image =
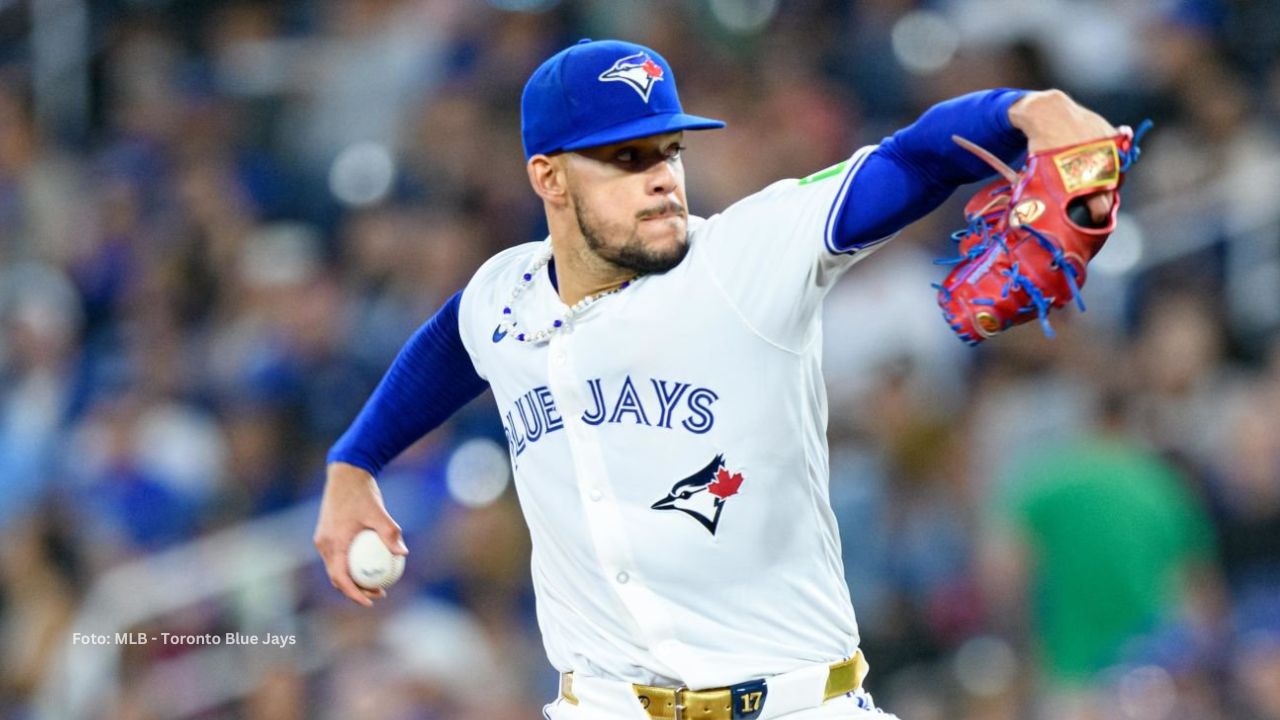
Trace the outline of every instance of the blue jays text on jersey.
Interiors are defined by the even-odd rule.
[[[601,378],[588,379],[587,383],[594,405],[581,416],[588,425],[616,424],[632,424],[668,429],[682,428],[690,433],[704,434],[713,428],[715,420],[712,405],[721,397],[714,390],[704,387],[694,387],[691,383],[654,378],[636,380],[629,374],[620,383],[608,384]],[[502,420],[513,456],[521,455],[530,443],[535,443],[545,435],[563,428],[564,423],[551,392],[547,386],[537,386],[514,399],[513,407],[503,411]]]

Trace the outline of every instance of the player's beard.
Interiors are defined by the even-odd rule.
[[[684,208],[673,202],[641,212],[629,232],[619,227],[610,227],[587,211],[581,198],[575,195],[573,199],[577,223],[589,249],[600,258],[616,266],[642,274],[658,274],[667,272],[680,264],[688,252],[687,226],[675,245],[669,249],[647,248],[638,235],[639,223],[646,218],[672,210],[684,217]],[[617,237],[627,233],[626,241],[619,243],[611,243],[605,238],[609,236]]]

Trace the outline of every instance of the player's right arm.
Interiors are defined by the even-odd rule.
[[[347,551],[355,534],[366,527],[375,530],[394,554],[408,554],[398,526],[386,510],[375,477],[388,462],[485,390],[488,383],[478,375],[461,340],[458,317],[462,293],[455,294],[405,345],[347,432],[335,444],[328,455],[327,478],[313,542],[323,558],[331,583],[355,603],[371,607],[373,598],[383,596],[385,591],[364,591],[351,580],[347,565]]]

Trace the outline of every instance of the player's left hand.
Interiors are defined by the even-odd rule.
[[[1028,92],[1009,108],[1010,123],[1028,137],[1028,153],[1033,154],[1053,149],[1067,147],[1094,140],[1115,136],[1119,131],[1100,115],[1080,105],[1065,93],[1059,90]],[[1114,191],[1097,193],[1085,200],[1094,223],[1101,223],[1109,216],[1114,200]]]
[[[959,257],[941,262],[956,266],[938,287],[938,301],[950,326],[962,340],[972,345],[1020,323],[1038,318],[1047,334],[1052,335],[1047,313],[1073,301],[1084,309],[1081,293],[1089,263],[1116,227],[1120,188],[1126,173],[1139,155],[1138,141],[1150,124],[1145,121],[1136,133],[1126,127],[1115,130],[1097,114],[1080,107],[1062,93],[1050,93],[1022,99],[1028,103],[1010,114],[1029,137],[1030,151],[1021,171],[1013,170],[988,151],[956,135],[953,139],[989,163],[1002,176],[976,193],[964,208],[968,227],[952,236],[958,244]]]

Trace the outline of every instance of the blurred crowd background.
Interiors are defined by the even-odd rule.
[[[333,592],[309,544],[326,454],[407,337],[494,251],[544,236],[541,207],[526,184],[518,131],[520,87],[544,57],[582,37],[621,37],[654,46],[672,62],[688,110],[729,120],[727,130],[690,135],[686,163],[692,211],[706,216],[779,177],[803,177],[904,126],[935,101],[984,87],[1062,88],[1118,125],[1156,121],[1124,194],[1124,221],[1090,271],[1086,312],[1055,313],[1053,340],[1032,323],[972,351],[951,337],[932,299],[966,191],[849,273],[828,299],[826,368],[831,398],[832,495],[876,701],[905,720],[1048,718],[1280,719],[1280,35],[1276,0],[596,0],[0,0],[0,718],[308,718],[448,720],[535,718],[557,690],[533,618],[526,532],[509,482],[502,431],[487,395],[405,454],[381,479],[411,548],[408,576],[371,612]],[[287,648],[73,644],[72,632],[280,633],[297,639]]]

